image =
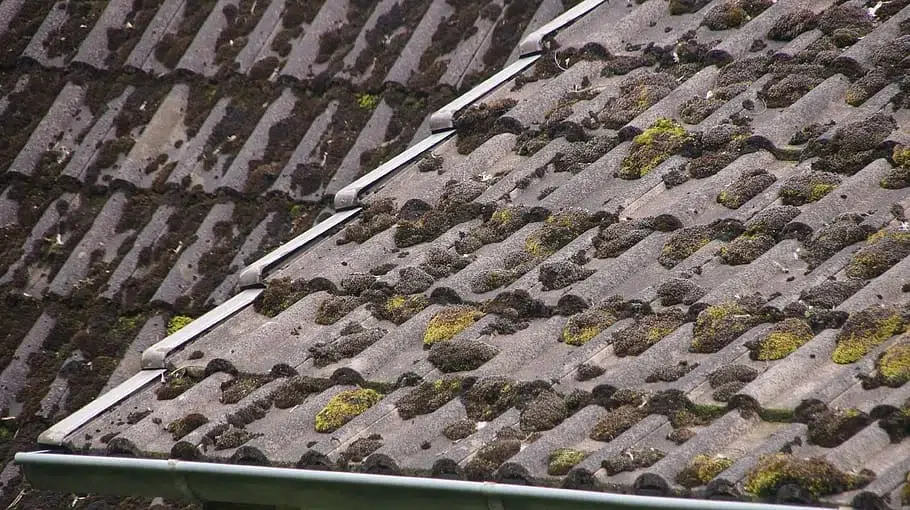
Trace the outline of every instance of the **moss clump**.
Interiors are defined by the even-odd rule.
[[[460,420],[445,427],[442,433],[448,440],[457,441],[463,439],[471,435],[477,430],[475,421],[469,420]]]
[[[398,221],[397,216],[397,208],[395,202],[391,199],[382,199],[370,203],[366,206],[361,214],[359,221],[349,223],[345,228],[342,239],[338,241],[339,245],[351,242],[362,243],[366,241],[378,233],[383,231],[393,226]]]
[[[480,379],[462,395],[462,402],[469,418],[478,421],[491,421],[510,408],[514,404],[521,388],[523,396],[536,396],[532,393],[527,395],[527,383],[519,383],[505,377],[495,376]]]
[[[678,473],[675,480],[682,486],[689,488],[697,487],[706,484],[715,478],[720,473],[732,466],[734,460],[721,456],[696,455],[691,464]]]
[[[833,448],[842,444],[861,430],[871,423],[872,419],[869,415],[855,408],[849,409],[830,409],[810,415],[807,434],[808,443],[828,448]],[[799,415],[799,407],[796,414]]]
[[[168,323],[167,328],[167,334],[168,336],[172,335],[193,321],[194,319],[190,317],[182,315],[178,315],[171,318]]]
[[[314,319],[315,323],[321,325],[330,325],[336,323],[363,303],[363,300],[354,296],[331,296],[322,302],[317,309]]]
[[[842,364],[852,363],[862,358],[871,350],[882,343],[895,334],[903,332],[906,325],[904,319],[894,307],[872,306],[861,311],[851,314],[836,337],[836,347],[832,355],[832,359],[835,363]]]
[[[366,330],[361,328],[348,331],[342,331],[342,335],[331,343],[318,342],[308,349],[313,358],[315,367],[323,367],[346,358],[352,358],[372,345],[383,337],[387,331],[378,328]]]
[[[209,422],[208,418],[201,414],[197,413],[193,413],[187,415],[168,424],[167,431],[172,434],[174,440],[177,441],[181,439],[188,434],[201,426]]]
[[[563,396],[551,391],[541,393],[522,410],[520,417],[519,423],[521,430],[529,432],[536,432],[549,430],[559,425],[570,414]]]
[[[902,189],[910,186],[910,147],[898,144],[893,148],[891,160],[894,166],[880,182],[881,187],[887,189]]]
[[[254,302],[254,309],[258,312],[268,317],[274,317],[289,307],[307,294],[307,287],[306,282],[299,280],[294,280],[286,277],[268,281],[266,288],[258,298]]]
[[[645,316],[634,324],[613,334],[614,353],[620,357],[641,354],[674,331],[685,322],[685,315],[681,310],[673,308],[656,314]]]
[[[624,405],[610,411],[595,425],[590,434],[590,438],[594,440],[607,442],[611,441],[636,424],[642,419],[647,416],[648,411],[635,405]]]
[[[876,362],[876,368],[877,378],[884,384],[891,387],[899,387],[910,381],[910,341],[905,339],[890,346],[881,354]]]
[[[357,95],[357,104],[359,108],[367,110],[371,110],[375,109],[378,105],[380,98],[376,95],[365,93]]]
[[[874,479],[874,474],[865,470],[858,475],[852,475],[842,472],[823,458],[800,459],[789,454],[780,454],[764,455],[745,479],[744,489],[749,493],[764,498],[772,498],[782,486],[793,484],[805,490],[816,498],[862,487]]]
[[[750,234],[746,233],[738,237],[719,250],[719,255],[723,263],[729,265],[742,265],[750,263],[766,252],[776,244],[776,239],[770,235],[762,234]]]
[[[779,191],[779,195],[784,205],[789,205],[798,206],[818,201],[836,188],[841,183],[841,179],[837,174],[825,172],[811,171],[810,172],[798,174],[786,181]]]
[[[661,118],[640,134],[634,138],[629,153],[623,161],[618,176],[624,179],[637,179],[646,175],[674,154],[678,152],[690,141],[691,137],[680,124],[671,119]]]
[[[653,465],[666,456],[666,453],[655,448],[643,447],[632,447],[619,454],[610,457],[602,461],[601,465],[609,476],[613,476],[622,472],[630,472],[649,467]]]
[[[422,383],[409,393],[396,402],[396,407],[401,418],[407,420],[419,415],[430,414],[441,407],[454,398],[461,392],[462,384],[462,378],[449,376],[430,382]]]
[[[582,346],[596,336],[603,330],[614,324],[617,320],[616,316],[608,311],[599,309],[591,309],[572,316],[568,320],[562,331],[561,340],[568,345],[577,346]]]
[[[882,274],[910,254],[910,232],[890,230],[882,230],[870,236],[865,245],[854,254],[847,266],[846,273],[850,278],[867,279],[874,278]]]
[[[711,306],[701,312],[696,319],[690,351],[701,353],[714,353],[720,350],[761,321],[759,317],[755,315],[743,305],[737,302],[730,301],[720,304]]]
[[[329,379],[315,378],[308,376],[294,376],[286,381],[272,393],[269,398],[278,409],[288,409],[303,403],[308,396],[315,393],[320,393],[331,387],[333,384]]]
[[[198,381],[202,379],[202,376],[193,372],[190,372],[185,369],[179,369],[168,374],[164,383],[156,389],[156,398],[159,400],[170,400],[176,398],[195,385]]]
[[[582,451],[570,448],[559,448],[552,451],[548,457],[548,466],[547,471],[549,475],[556,476],[561,476],[567,474],[571,469],[585,458],[586,454]]]
[[[444,373],[473,370],[481,366],[499,353],[499,349],[493,346],[478,340],[454,340],[433,345],[427,360]]]
[[[796,318],[788,318],[774,326],[768,334],[755,342],[750,342],[747,346],[750,350],[750,359],[763,361],[783,359],[813,338],[814,334],[809,326],[804,320]]]
[[[435,315],[428,324],[423,339],[424,347],[430,347],[437,343],[446,341],[451,339],[475,323],[479,319],[484,316],[483,312],[474,307],[465,305],[457,305],[446,308]]]
[[[712,229],[706,225],[698,225],[679,230],[673,233],[668,239],[664,245],[658,258],[659,263],[665,267],[670,268],[674,267],[681,261],[692,255],[711,241],[713,234]]]
[[[324,408],[315,416],[315,431],[323,433],[328,433],[336,430],[377,403],[382,399],[382,395],[374,390],[370,389],[357,389],[342,392],[333,396]]]
[[[569,210],[549,216],[545,221],[543,226],[530,234],[525,243],[525,251],[535,258],[545,258],[551,255],[583,233],[596,225],[596,221],[593,216],[582,210]]]
[[[267,378],[256,376],[240,376],[225,382],[221,386],[222,393],[221,402],[225,404],[233,404],[238,402],[253,392],[267,382]]]
[[[429,305],[429,300],[425,296],[420,294],[408,296],[396,294],[388,298],[381,306],[374,309],[374,315],[381,319],[389,320],[397,325],[401,325],[424,309]]]

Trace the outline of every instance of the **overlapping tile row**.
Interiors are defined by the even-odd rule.
[[[4,316],[0,348],[0,391],[4,418],[3,459],[32,444],[36,434],[135,369],[140,350],[166,334],[171,317],[193,317],[234,294],[237,270],[326,214],[326,197],[428,133],[425,117],[465,88],[502,67],[521,36],[563,10],[561,2],[532,0],[504,5],[474,2],[456,9],[445,0],[389,2],[115,0],[83,2],[3,1],[0,5],[0,132],[0,215],[3,245],[0,266]],[[0,477],[6,504],[18,494],[18,472],[9,464]]]
[[[444,477],[700,497],[899,506],[906,495],[908,386],[906,285],[910,248],[905,214],[908,129],[905,53],[897,51],[910,35],[906,1],[877,4],[812,2],[646,2],[634,5],[606,4],[555,38],[558,44],[523,76],[457,117],[458,136],[382,186],[359,219],[272,275],[258,303],[171,357],[174,369],[168,378],[70,436],[75,451]]]

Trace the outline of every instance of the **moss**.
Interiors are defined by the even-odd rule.
[[[315,393],[320,393],[331,387],[333,384],[329,379],[315,378],[308,376],[294,376],[287,380],[270,395],[270,399],[278,409],[288,409],[303,403],[308,396]]]
[[[623,161],[618,176],[624,179],[637,179],[646,175],[671,156],[681,150],[691,137],[679,123],[669,119],[661,118],[634,138],[629,153]]]
[[[575,346],[582,346],[617,321],[616,317],[608,311],[596,309],[591,309],[572,316],[568,320],[561,333],[561,340],[568,345]]]
[[[838,175],[826,172],[810,171],[810,172],[798,174],[786,181],[779,191],[779,195],[784,205],[789,205],[798,206],[818,201],[835,189],[840,183],[841,179]]]
[[[408,320],[424,309],[429,305],[429,300],[423,295],[419,295],[405,296],[396,294],[388,298],[379,310],[375,310],[374,313],[378,318],[389,320],[397,325],[401,325]]]
[[[849,277],[853,278],[870,279],[879,276],[910,254],[910,232],[891,230],[882,230],[868,237],[866,244],[854,254],[847,266],[846,272]]]
[[[888,347],[880,356],[876,362],[876,368],[877,374],[884,384],[891,387],[899,387],[910,381],[910,342],[905,339]]]
[[[168,424],[167,431],[172,434],[174,440],[177,441],[201,426],[209,422],[208,418],[201,414],[195,413],[187,415]]]
[[[671,268],[695,253],[710,242],[713,234],[712,230],[709,226],[703,225],[692,226],[677,231],[672,234],[665,243],[658,258],[659,263],[665,267]]]
[[[437,368],[444,373],[473,370],[480,367],[499,353],[499,349],[493,346],[478,340],[456,340],[434,344],[427,359]]]
[[[693,338],[690,348],[691,352],[708,353],[717,352],[744,333],[760,321],[751,312],[737,302],[729,301],[724,303],[708,307],[699,314],[694,325]]]
[[[184,370],[178,370],[168,375],[164,384],[160,386],[156,390],[156,398],[159,400],[170,400],[176,398],[195,385],[199,380]]]
[[[603,441],[607,442],[611,441],[636,424],[648,414],[648,411],[635,405],[624,405],[610,411],[596,423],[590,434],[590,438],[597,441]]]
[[[613,476],[622,472],[632,472],[644,468],[650,467],[665,457],[666,453],[655,448],[645,447],[633,447],[623,451],[623,452],[609,457],[601,462],[601,465],[609,476]]]
[[[548,216],[542,227],[534,231],[527,239],[525,245],[525,251],[535,258],[545,258],[559,250],[584,232],[596,225],[594,217],[582,210],[569,210]]]
[[[221,389],[222,391],[221,402],[225,404],[233,404],[238,402],[253,392],[267,382],[266,378],[255,376],[239,376],[222,384]]]
[[[328,433],[336,430],[377,403],[382,399],[382,395],[374,390],[370,389],[355,389],[341,392],[332,397],[325,407],[315,416],[315,431],[323,433]]]
[[[359,94],[356,98],[358,107],[362,109],[369,110],[375,109],[378,105],[380,98],[376,95],[365,93]]]
[[[910,168],[910,146],[906,146],[898,144],[894,146],[892,153],[892,159],[896,165],[905,168]]]
[[[804,320],[796,318],[788,318],[774,326],[768,334],[758,341],[747,346],[750,350],[750,357],[755,360],[765,361],[783,359],[813,338],[814,334],[809,326]]]
[[[805,490],[816,498],[862,487],[875,477],[867,471],[857,475],[850,475],[839,470],[825,459],[820,457],[805,459],[798,458],[788,454],[772,454],[761,457],[758,463],[746,476],[744,488],[748,493],[765,498],[772,498],[783,485],[793,484]]]
[[[656,314],[645,316],[634,324],[613,334],[614,353],[620,357],[641,354],[674,331],[685,322],[685,314],[679,309],[669,309]]]
[[[323,301],[319,306],[314,317],[314,323],[321,325],[330,325],[335,323],[343,318],[363,303],[360,298],[352,296],[332,296]]]
[[[836,337],[836,347],[832,355],[832,359],[835,363],[842,364],[852,363],[859,360],[871,350],[885,341],[893,335],[903,332],[906,325],[904,319],[894,308],[881,306],[872,306],[861,311],[851,314]]]
[[[571,469],[585,458],[586,454],[582,451],[570,448],[559,448],[554,450],[549,454],[548,461],[547,474],[554,476],[561,476],[567,474]]]
[[[472,325],[484,315],[481,311],[474,307],[465,305],[457,305],[446,308],[435,315],[428,324],[423,337],[423,343],[427,348],[439,342],[448,341]]]
[[[807,435],[809,444],[817,445],[827,448],[833,448],[842,444],[871,423],[872,419],[869,415],[855,408],[848,409],[828,409],[820,413],[812,415],[809,419]]]
[[[167,335],[169,336],[174,334],[181,329],[191,323],[194,319],[190,317],[182,315],[177,315],[170,319],[167,325]]]
[[[395,404],[401,418],[407,420],[419,415],[429,414],[440,408],[459,394],[462,387],[462,381],[461,377],[447,376],[432,382],[422,383],[409,393],[400,399]]]
[[[696,455],[691,464],[678,473],[675,480],[684,487],[691,488],[707,484],[722,472],[732,466],[734,460],[721,456]]]
[[[254,309],[258,312],[268,317],[274,317],[289,307],[307,294],[305,281],[299,280],[294,280],[286,277],[268,281],[266,288],[262,293],[254,302]]]
[[[376,328],[365,330],[359,329],[348,332],[343,331],[340,337],[329,343],[318,342],[308,349],[314,360],[314,365],[319,368],[346,358],[351,358],[362,352],[385,336],[386,330]]]
[[[521,430],[529,432],[538,432],[552,429],[559,425],[569,414],[565,401],[562,396],[554,392],[547,391],[541,393],[523,409],[520,416],[519,423]]]
[[[465,438],[476,432],[477,429],[475,421],[464,419],[466,420],[460,420],[449,425],[444,428],[442,433],[448,440],[457,441]]]

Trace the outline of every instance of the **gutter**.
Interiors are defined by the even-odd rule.
[[[443,509],[464,510],[589,510],[594,506],[613,509],[660,510],[803,510],[807,508],[784,505],[613,494],[598,492],[440,479],[209,463],[183,461],[68,455],[43,452],[17,453],[14,461],[22,467],[29,481],[40,488],[69,493],[96,493],[170,498],[198,502],[225,502],[286,508],[369,510]]]

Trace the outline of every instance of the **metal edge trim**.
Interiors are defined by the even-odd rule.
[[[573,23],[597,7],[606,2],[606,0],[586,0],[571,8],[531,33],[519,44],[520,54],[522,57],[533,54],[542,52],[544,50],[542,42],[545,37]]]

